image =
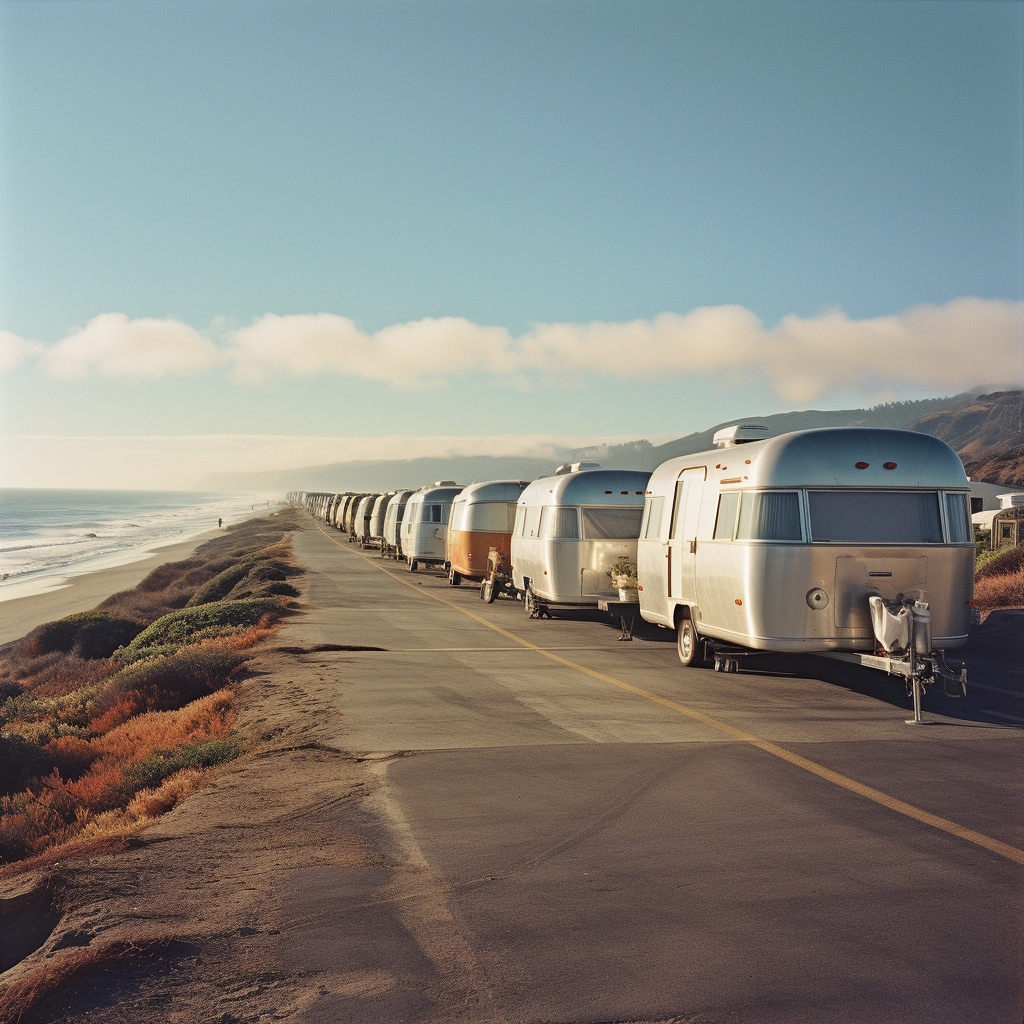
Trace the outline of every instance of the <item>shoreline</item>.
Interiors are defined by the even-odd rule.
[[[60,572],[32,582],[40,584],[53,583],[42,590],[35,587],[29,592],[10,597],[0,596],[0,646],[19,639],[38,625],[77,613],[91,610],[114,593],[134,587],[152,570],[164,562],[184,560],[202,543],[224,532],[225,527],[206,530],[184,539],[124,552],[128,559],[116,556],[99,556],[93,561],[102,563],[92,567]],[[254,518],[274,512],[273,508],[245,518]],[[111,558],[118,558],[112,565]]]

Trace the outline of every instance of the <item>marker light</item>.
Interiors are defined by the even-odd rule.
[[[855,468],[860,469],[858,470],[863,470],[869,467],[869,463],[861,461],[855,464]]]
[[[897,463],[893,462],[885,462],[883,468],[889,470],[893,470],[897,468]]]

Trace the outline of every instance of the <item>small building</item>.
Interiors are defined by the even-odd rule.
[[[1007,505],[1002,508],[974,513],[972,519],[976,536],[980,540],[987,540],[989,548],[993,550],[1019,545],[1024,541],[1024,504]]]

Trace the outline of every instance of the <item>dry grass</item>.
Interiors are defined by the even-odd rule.
[[[27,976],[0,990],[0,1024],[18,1024],[27,1012],[37,1008],[51,994],[87,970],[101,966],[108,968],[118,964],[124,964],[127,960],[157,955],[169,946],[171,939],[157,939],[138,942],[116,940],[76,950],[62,950],[51,959],[45,960]]]
[[[225,687],[247,661],[243,652],[275,632],[280,599],[270,597],[276,587],[295,593],[283,577],[296,575],[288,535],[297,524],[287,516],[239,524],[198,548],[194,557],[158,566],[133,590],[114,595],[94,611],[43,625],[5,650],[0,665],[0,864],[20,861],[25,866],[54,858],[57,852],[119,842],[177,804],[206,781],[209,767],[237,755],[241,748],[228,738],[234,724],[233,691]],[[142,659],[126,665],[110,658],[115,643],[128,643],[165,616],[168,648],[139,652]],[[228,598],[231,607],[192,601],[205,587]],[[202,638],[203,630],[224,633],[217,639]]]

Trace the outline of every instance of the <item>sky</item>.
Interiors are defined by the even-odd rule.
[[[802,408],[841,408],[1024,384],[1024,4],[1010,0],[358,0],[0,0],[0,486],[190,487],[208,472],[443,452],[535,451],[542,441],[677,437],[728,419]]]

